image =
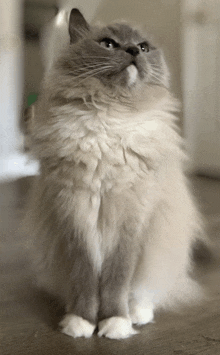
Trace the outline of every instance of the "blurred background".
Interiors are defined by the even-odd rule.
[[[187,148],[192,158],[190,169],[194,172],[214,177],[220,177],[220,102],[219,98],[220,86],[220,0],[153,0],[116,0],[59,0],[0,0],[0,108],[0,179],[34,174],[37,170],[37,163],[28,161],[24,148],[24,133],[23,110],[36,100],[39,92],[42,78],[56,56],[68,43],[67,20],[69,10],[73,7],[78,7],[90,23],[98,21],[105,23],[118,19],[126,19],[135,24],[141,25],[155,38],[155,42],[163,48],[171,72],[172,82],[172,91],[183,103],[181,118],[182,131],[187,143]]]
[[[0,351],[1,355],[70,354],[156,354],[220,354],[219,330],[220,326],[220,309],[219,305],[220,283],[220,124],[220,0],[45,0],[0,0],[0,271],[0,325]],[[197,309],[191,314],[184,313],[182,318],[174,315],[159,315],[158,321],[143,329],[133,341],[110,343],[103,339],[96,339],[75,341],[54,331],[63,313],[62,307],[48,294],[36,286],[33,271],[30,265],[30,258],[33,241],[32,237],[22,232],[20,226],[30,186],[38,169],[38,163],[28,160],[26,126],[23,113],[38,97],[42,79],[56,57],[69,43],[67,24],[69,11],[74,7],[78,7],[90,23],[100,21],[105,24],[113,20],[126,19],[135,24],[143,26],[154,38],[156,43],[163,48],[172,78],[171,89],[175,96],[183,102],[183,109],[180,118],[182,133],[186,139],[186,147],[192,159],[190,164],[192,189],[201,211],[207,223],[208,237],[215,260],[206,265],[207,254],[202,250],[195,271],[195,277],[210,294],[210,303]]]

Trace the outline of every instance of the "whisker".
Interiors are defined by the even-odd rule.
[[[120,60],[117,60],[117,58],[110,58],[106,56],[88,56],[84,55],[82,58],[82,63],[85,64],[93,64],[95,59],[98,61],[106,63],[107,62],[113,63],[117,64],[115,63],[120,63]],[[78,60],[78,57],[73,54],[72,57],[73,62],[74,60]]]
[[[96,68],[89,71],[87,71],[81,74],[79,73],[80,74],[75,76],[78,78],[84,76],[90,76],[90,74],[96,73],[97,71],[97,74],[100,70],[103,71],[107,71],[107,70],[112,68],[113,67],[109,65],[104,67],[103,66],[100,68]],[[75,73],[77,74],[77,70]]]
[[[98,59],[96,58],[101,59],[109,60],[113,58],[109,58],[106,56],[102,56],[96,55],[98,56],[93,56],[89,55],[91,56],[85,56],[84,54],[83,59]]]
[[[96,59],[99,59],[107,61],[110,60],[114,60],[114,58],[110,58],[106,56],[98,56],[100,55],[94,56],[85,56],[85,54],[82,58],[82,61],[86,60],[85,61]],[[71,56],[73,60],[76,59],[78,59],[78,57],[73,54],[72,56]]]
[[[97,61],[93,62],[95,61],[87,61],[80,63],[81,66],[94,65],[107,65],[105,64],[112,65],[117,65],[119,64],[120,66],[121,62],[122,61],[112,60],[107,61],[109,60],[100,61],[102,60],[98,61],[97,59]]]
[[[77,72],[79,70],[80,72],[83,71],[86,73],[90,70],[97,70],[107,68],[113,68],[113,66],[109,65],[99,65],[101,66],[93,67],[95,66],[81,68],[79,69],[74,70],[74,72]],[[87,70],[88,68],[89,70]]]
[[[157,76],[153,74],[151,74],[150,77],[150,79],[154,79],[160,82],[161,82],[161,77]]]
[[[152,73],[152,74],[157,75],[159,75],[160,77],[161,73],[161,72],[157,70],[153,70]]]
[[[153,76],[159,78],[161,75],[158,73],[153,72],[149,74],[151,75],[149,76]]]
[[[76,69],[79,70],[80,70],[80,71],[92,68],[96,69],[94,68],[100,68],[98,67],[102,68],[102,67],[107,65],[104,63],[100,63],[98,64],[88,65],[84,65]]]
[[[109,57],[107,56],[109,55],[104,56],[100,55],[86,55],[84,54],[82,59],[91,59],[89,58],[94,59],[98,58],[108,60],[112,60],[115,58]]]
[[[84,72],[87,73],[88,71],[88,69],[97,69],[108,68],[106,67],[111,68],[113,68],[113,65],[108,64],[101,62],[103,63],[98,63],[90,65],[84,64],[80,65],[82,66],[75,69],[74,67],[73,72],[74,73],[79,73],[79,74]]]
[[[156,69],[162,68],[158,65],[153,63],[150,63],[150,66],[154,68],[158,68]]]
[[[103,72],[107,71],[107,70],[112,68],[112,66],[106,66],[101,68],[97,68],[93,70],[91,70],[89,71],[75,76],[75,78],[80,78],[86,76],[86,78],[93,76],[101,72]]]
[[[83,75],[76,76],[75,79],[82,78],[79,82],[80,85],[83,81],[96,75],[99,74],[106,72],[109,68],[103,68],[103,69],[92,71],[89,73],[87,73],[87,76],[83,78],[82,79]]]

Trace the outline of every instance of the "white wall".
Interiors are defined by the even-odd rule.
[[[219,0],[211,0],[208,2],[201,0],[183,0],[183,65],[183,74],[184,122],[184,129],[187,140],[188,150],[192,157],[191,171],[215,177],[220,177],[220,40],[220,4]]]
[[[29,174],[30,165],[26,167],[26,157],[22,155],[21,151],[22,141],[22,136],[19,131],[19,115],[21,110],[23,79],[22,61],[23,57],[22,52],[21,23],[21,0],[8,0],[6,1],[0,0],[0,12],[1,16],[0,27],[0,109],[0,179],[5,178],[21,176],[24,174],[24,170]]]
[[[0,85],[0,104],[1,142],[1,152],[0,150],[1,157],[12,153],[17,147],[19,143],[19,139],[16,122],[19,107],[18,106],[22,95],[21,88],[22,87],[21,80],[21,44],[19,20],[20,20],[20,1],[10,0],[8,1],[0,1],[0,8],[1,17],[0,26],[0,76],[1,80]]]

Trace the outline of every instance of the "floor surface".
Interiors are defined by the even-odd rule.
[[[20,218],[22,214],[22,209],[31,180],[31,178],[23,178],[13,182],[9,182],[0,184],[0,314],[0,355],[7,355],[59,355],[79,355],[83,354],[90,355],[94,354],[101,355],[129,354],[142,355],[192,355],[196,354],[211,355],[220,355],[220,264],[217,259],[220,258],[220,181],[195,176],[192,180],[193,189],[201,209],[211,226],[210,235],[217,258],[215,263],[207,267],[202,266],[198,267],[196,276],[205,289],[210,291],[210,297],[208,301],[193,308],[186,310],[181,314],[176,314],[169,312],[157,314],[154,323],[142,327],[139,334],[131,338],[122,341],[99,338],[95,335],[89,339],[78,338],[74,339],[60,333],[57,329],[57,324],[64,311],[58,303],[45,292],[38,289],[35,285],[27,256],[29,247],[29,242],[19,231]]]

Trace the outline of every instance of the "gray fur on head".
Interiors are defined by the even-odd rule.
[[[141,85],[157,85],[169,87],[169,74],[162,52],[151,44],[146,36],[131,27],[125,23],[118,23],[102,28],[89,26],[83,16],[78,9],[72,9],[69,19],[70,49],[63,63],[70,75],[80,79],[88,79],[92,77],[98,78],[104,85],[113,87],[117,85],[125,87],[134,85],[134,79],[126,68],[130,68],[133,75]]]

